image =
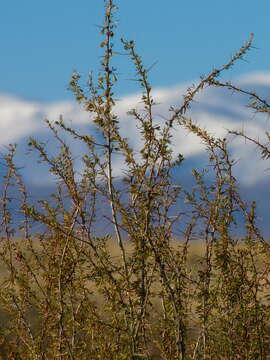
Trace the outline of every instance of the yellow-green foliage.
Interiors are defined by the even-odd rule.
[[[62,119],[53,123],[46,121],[59,147],[59,156],[51,156],[45,145],[31,138],[29,145],[57,178],[57,189],[48,200],[32,203],[14,159],[17,147],[11,146],[4,160],[7,166],[2,188],[1,210],[0,347],[3,359],[48,359],[101,360],[105,359],[227,360],[246,359],[259,360],[270,359],[269,280],[270,248],[256,224],[256,204],[246,204],[239,195],[237,179],[233,176],[233,163],[227,145],[227,140],[214,137],[196,124],[186,114],[195,96],[207,86],[216,86],[247,94],[251,99],[249,106],[257,111],[269,113],[269,104],[253,93],[216,80],[220,73],[227,70],[251,48],[252,38],[223,66],[202,79],[198,85],[190,88],[178,108],[171,109],[171,117],[161,126],[155,126],[153,114],[155,104],[147,71],[136,51],[135,42],[122,39],[123,49],[130,57],[136,71],[136,78],[142,89],[143,110],[131,109],[129,113],[139,128],[142,144],[139,154],[129,145],[129,139],[121,137],[121,119],[114,114],[114,85],[117,81],[117,73],[111,63],[114,56],[113,40],[116,29],[113,15],[116,8],[113,0],[106,0],[104,23],[101,29],[103,55],[101,63],[102,71],[96,82],[91,76],[86,89],[80,83],[80,74],[74,73],[70,82],[70,88],[77,100],[91,116],[97,128],[97,137],[93,134],[81,134],[67,126]],[[205,178],[205,171],[193,170],[194,187],[190,190],[174,185],[171,172],[180,168],[184,160],[181,154],[173,159],[171,146],[172,128],[182,127],[197,135],[203,143],[209,159],[211,177]],[[76,173],[72,154],[68,145],[61,137],[61,132],[66,132],[88,148],[81,158],[82,175]],[[113,178],[112,160],[114,156],[122,156],[126,165],[125,177],[117,181]],[[100,203],[113,227],[113,234],[99,236],[94,225],[105,220],[100,211]],[[263,158],[269,158],[268,147],[242,133],[233,133],[257,144]],[[23,216],[23,222],[17,225],[12,218],[13,201]],[[234,231],[240,216],[245,223],[245,232],[240,239]],[[181,240],[175,240],[174,229],[182,232]],[[174,204],[184,200],[178,214]],[[37,224],[41,233],[32,232]],[[20,226],[20,240],[15,231]]]

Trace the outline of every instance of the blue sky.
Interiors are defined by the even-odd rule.
[[[151,73],[151,79],[154,86],[170,86],[195,80],[215,67],[224,63],[246,40],[251,32],[255,32],[254,50],[247,55],[247,62],[241,62],[226,76],[230,77],[256,71],[269,71],[270,46],[269,41],[269,23],[270,1],[261,0],[257,6],[252,0],[228,0],[224,2],[214,0],[196,1],[124,0],[115,2],[120,6],[117,16],[119,23],[119,36],[124,36],[137,41],[139,51],[147,66],[157,62]],[[103,0],[68,0],[24,1],[14,0],[1,2],[0,21],[0,93],[14,94],[27,99],[42,101],[56,101],[70,99],[72,95],[66,90],[71,72],[75,68],[84,75],[91,70],[98,72],[100,50],[98,46],[101,39],[96,26],[102,23]],[[120,56],[117,60],[120,82],[117,88],[117,93],[123,95],[135,91],[135,84],[127,80],[133,77],[133,72],[126,56]],[[116,49],[121,50],[120,44],[116,44]]]

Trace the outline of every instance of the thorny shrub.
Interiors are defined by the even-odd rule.
[[[142,142],[139,154],[130,146],[128,139],[121,136],[121,119],[114,114],[115,100],[113,90],[117,79],[116,70],[112,65],[112,59],[115,55],[113,40],[115,31],[114,13],[117,8],[112,0],[106,0],[104,23],[102,27],[102,71],[96,83],[91,75],[86,89],[80,85],[80,75],[74,72],[69,85],[78,102],[90,115],[98,134],[81,134],[75,129],[67,126],[62,119],[47,123],[60,149],[58,156],[52,156],[44,144],[32,138],[28,143],[57,179],[56,190],[48,199],[32,203],[22,177],[14,161],[16,146],[12,144],[5,158],[6,170],[2,186],[1,215],[1,275],[0,298],[1,320],[0,325],[1,351],[3,359],[180,359],[248,359],[261,360],[270,358],[269,284],[270,248],[256,224],[256,203],[247,204],[239,194],[239,185],[233,174],[234,162],[231,158],[226,137],[221,139],[211,135],[186,115],[195,96],[207,86],[222,87],[247,95],[251,99],[249,106],[258,112],[270,114],[270,105],[256,94],[218,80],[220,74],[233,66],[252,47],[252,38],[222,67],[213,71],[196,85],[188,89],[180,106],[170,109],[170,116],[162,126],[156,125],[153,110],[155,103],[148,77],[148,71],[136,51],[135,42],[122,39],[123,50],[130,56],[136,71],[136,78],[142,89],[143,110],[130,109],[129,114],[137,124]],[[183,128],[198,136],[203,143],[209,159],[211,177],[205,175],[205,171],[193,170],[194,186],[191,190],[174,184],[173,176],[185,161],[181,153],[175,157],[172,152],[172,129]],[[87,150],[81,157],[82,173],[78,176],[71,151],[61,132],[67,133],[85,145]],[[98,209],[100,201],[110,207],[113,234],[98,237],[94,223],[104,221]],[[112,164],[114,156],[121,156],[125,164],[125,175],[119,180],[114,177]],[[270,148],[240,132],[230,132],[256,144],[265,160],[270,157]],[[191,241],[198,236],[204,250],[194,263],[191,258]],[[233,233],[240,215],[245,221],[245,234],[239,238]],[[14,223],[12,209],[15,205],[23,214],[18,241],[18,224]],[[185,201],[184,211],[175,214],[175,203]],[[176,240],[173,233],[176,226],[182,229],[182,239]],[[36,223],[44,228],[39,234],[31,231]],[[112,251],[112,241],[119,250]],[[13,198],[15,193],[20,195],[20,200]]]

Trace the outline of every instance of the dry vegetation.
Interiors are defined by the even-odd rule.
[[[137,54],[134,41],[122,40],[123,48],[130,57],[136,70],[136,78],[142,89],[143,111],[130,110],[131,121],[136,121],[142,141],[139,157],[129,145],[129,140],[120,136],[121,120],[113,113],[115,104],[113,88],[118,76],[110,61],[115,55],[113,45],[115,26],[113,14],[116,8],[112,0],[106,0],[105,5],[105,17],[101,32],[103,39],[101,46],[104,52],[101,64],[103,70],[96,82],[90,75],[86,89],[80,83],[80,76],[74,72],[69,86],[77,100],[91,116],[99,134],[81,134],[67,126],[62,119],[47,123],[59,145],[59,155],[52,156],[46,146],[31,138],[29,144],[57,179],[57,189],[51,198],[32,204],[21,175],[14,162],[16,147],[12,145],[5,157],[6,171],[2,187],[1,212],[1,248],[0,307],[1,311],[0,346],[3,359],[99,359],[234,360],[239,359],[270,360],[269,284],[270,248],[256,224],[256,203],[248,204],[240,197],[226,138],[215,138],[186,115],[195,96],[207,86],[219,86],[249,95],[251,109],[268,114],[270,107],[266,101],[255,94],[218,80],[220,73],[228,69],[251,48],[252,38],[221,68],[213,71],[196,86],[189,88],[180,107],[170,109],[170,116],[162,127],[156,125],[153,116],[154,101],[148,77],[148,71]],[[175,161],[171,150],[172,126],[176,129],[183,127],[198,136],[205,146],[212,176],[205,178],[205,171],[193,170],[194,186],[190,192],[181,186],[175,186],[172,175],[185,161],[180,153]],[[87,150],[81,159],[82,175],[77,176],[69,146],[62,140],[61,131],[86,144]],[[95,231],[95,223],[104,219],[97,209],[100,200],[109,205],[114,234],[99,237]],[[127,170],[121,181],[113,178],[112,159],[117,155],[124,159]],[[233,133],[257,144],[263,158],[268,160],[270,152],[267,146],[240,133]],[[185,203],[185,212],[172,217],[170,210],[181,197]],[[11,210],[14,206],[21,211],[24,220],[19,224],[14,223]],[[240,217],[245,223],[245,234],[238,239],[235,230]],[[182,241],[175,241],[174,232],[175,227],[182,230]],[[31,230],[35,224],[42,224],[44,230],[38,235]],[[17,190],[21,199],[13,198]],[[15,237],[20,229],[20,241]]]

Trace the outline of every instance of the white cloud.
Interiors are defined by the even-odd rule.
[[[33,122],[34,117],[38,111],[39,106],[10,96],[6,96],[2,95],[0,98],[0,143],[5,145],[11,142],[13,142],[28,134],[30,129],[34,130],[37,127],[34,121]]]
[[[0,95],[0,145],[6,145],[13,142],[21,143],[30,136],[43,139],[51,138],[42,119],[57,120],[61,113],[68,124],[71,120],[74,127],[78,126],[80,131],[93,132],[90,116],[77,105],[71,102],[64,102],[42,103],[28,101],[8,95]],[[250,110],[243,106],[243,99],[237,95],[233,96],[227,91],[211,88],[202,92],[195,100],[193,110],[189,113],[199,125],[206,129],[213,135],[223,137],[226,133],[226,129],[245,130],[253,137],[264,139],[264,131],[269,125],[267,120],[262,115],[254,115]],[[269,166],[265,161],[261,161],[254,147],[239,139],[231,141],[231,151],[234,158],[239,160],[235,172],[240,176],[240,180],[247,185],[251,185],[269,175],[263,170]],[[134,94],[123,97],[116,105],[115,112],[119,116],[122,135],[128,138],[132,147],[138,150],[141,142],[135,119],[127,115],[127,111],[134,107],[140,109],[142,105],[139,94]],[[168,110],[170,106],[177,106],[181,103],[188,84],[168,88],[158,88],[153,90],[153,97],[158,105],[154,108],[155,121],[162,126],[171,115]],[[192,134],[188,134],[186,130],[175,127],[173,141],[174,151],[183,153],[185,157],[200,155],[203,150],[202,141]],[[249,74],[237,80],[239,85],[249,84],[255,88],[260,85],[270,86],[270,72]],[[49,181],[44,170],[44,176],[32,171],[27,173],[29,181],[38,182],[45,182]],[[120,176],[124,166],[123,161],[118,157],[114,163],[115,175]],[[78,156],[82,149],[72,142],[71,147]],[[49,143],[53,151],[55,147],[52,139]],[[21,153],[21,159],[25,156]],[[251,166],[251,162],[255,164]]]
[[[266,71],[264,72],[254,72],[250,74],[239,77],[239,79],[238,80],[241,85],[249,84],[256,85],[262,85],[269,86],[270,82],[270,73]]]

